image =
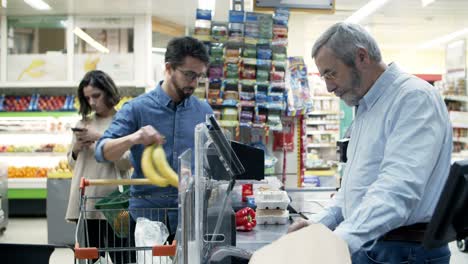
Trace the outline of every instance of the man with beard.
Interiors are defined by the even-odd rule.
[[[165,80],[160,82],[154,90],[139,96],[128,102],[117,113],[111,124],[96,145],[96,158],[99,162],[116,161],[130,148],[133,168],[132,178],[144,178],[141,167],[141,159],[144,147],[156,143],[162,144],[168,161],[174,171],[178,171],[178,156],[188,149],[194,150],[194,130],[196,125],[206,121],[206,114],[213,114],[212,110],[207,103],[192,97],[198,78],[204,77],[209,63],[209,56],[203,43],[191,37],[173,38],[169,43],[165,55]],[[177,208],[177,188],[172,187],[142,186],[135,185],[130,188],[133,197],[143,195],[152,197],[143,199],[130,199],[130,206],[133,219],[142,216],[155,220],[164,221],[166,216],[159,215],[153,211],[137,210],[139,208]],[[168,212],[168,227],[171,233],[175,232],[177,225],[177,210]],[[142,214],[134,213],[138,211]]]
[[[326,83],[327,90],[339,97],[348,105],[356,107],[356,115],[350,130],[350,139],[347,151],[347,162],[345,166],[341,188],[334,197],[332,205],[308,221],[298,221],[289,228],[291,232],[313,223],[322,223],[347,242],[354,263],[436,263],[449,263],[450,253],[447,245],[433,249],[424,249],[421,243],[427,224],[431,218],[449,172],[452,147],[452,131],[446,107],[438,91],[428,83],[412,75],[405,73],[394,63],[387,65],[382,62],[380,50],[375,40],[359,25],[338,22],[321,35],[313,46],[312,55],[319,71]]]

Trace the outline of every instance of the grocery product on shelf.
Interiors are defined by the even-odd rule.
[[[462,159],[468,157],[468,124],[468,104],[467,106],[468,100],[466,96],[466,84],[464,79],[460,77],[447,80],[446,76],[444,80],[435,82],[434,86],[439,89],[443,96],[448,110],[451,123],[453,127],[453,156],[456,159]]]
[[[0,107],[1,107],[0,111],[27,111],[29,107],[31,100],[31,96],[4,96],[3,104]]]
[[[46,168],[28,166],[22,167],[9,166],[8,169],[8,178],[42,178],[47,177],[47,173],[48,169]]]
[[[37,105],[37,110],[42,111],[56,111],[64,108],[65,104],[66,97],[64,96],[40,96]]]
[[[211,33],[211,27],[212,11],[210,10],[197,9],[196,14],[195,27],[194,32],[194,36],[199,39],[203,41],[210,41],[211,39],[210,35]]]
[[[285,109],[285,94],[286,86],[284,82],[286,67],[287,28],[289,12],[286,8],[276,11],[275,15],[235,10],[230,10],[228,23],[211,21],[211,12],[206,10],[197,10],[194,37],[206,42],[210,41],[208,45],[210,53],[210,65],[208,71],[208,80],[199,84],[196,93],[199,98],[207,98],[208,102],[219,116],[221,126],[236,127],[240,126],[250,128],[254,127],[275,131],[281,131],[282,127],[281,122],[282,113]],[[202,95],[205,90],[206,88],[206,96]],[[273,36],[277,42],[272,42]]]
[[[315,75],[308,76],[304,73],[297,73],[302,78],[306,78],[311,86],[311,93],[309,101],[313,103],[309,106],[303,123],[301,140],[304,152],[301,158],[301,165],[305,169],[298,184],[301,187],[331,187],[335,188],[339,187],[339,174],[336,150],[336,142],[339,138],[340,134],[340,125],[341,111],[339,98],[331,95],[326,91],[326,86],[323,80]],[[296,70],[300,71],[301,66]]]
[[[76,109],[73,103],[75,99],[74,95],[53,96],[45,95],[34,94],[26,96],[17,96],[1,95],[0,98],[0,111],[11,112],[39,111],[75,111]]]
[[[0,153],[4,152],[9,153],[32,153],[36,152],[45,153],[63,153],[67,152],[67,146],[63,144],[62,144],[48,143],[50,144],[32,145],[0,145]]]
[[[69,165],[67,160],[60,160],[58,164],[55,167],[48,169],[48,177],[52,178],[56,178],[58,177],[62,178],[71,177],[72,175],[72,169]]]

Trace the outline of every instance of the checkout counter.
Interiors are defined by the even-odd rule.
[[[325,188],[314,190],[296,189],[286,190],[291,200],[290,206],[296,210],[296,214],[290,212],[290,221],[284,225],[258,225],[250,232],[237,231],[236,236],[236,246],[243,249],[254,251],[278,239],[287,233],[288,228],[292,221],[302,218],[301,214],[307,218],[318,212],[330,202],[330,195],[336,191],[332,188],[329,189]]]
[[[248,261],[252,252],[276,240],[286,234],[290,221],[282,225],[258,225],[252,230],[248,232],[235,231],[235,216],[231,202],[231,196],[237,180],[245,180],[258,181],[263,179],[264,159],[263,150],[259,154],[257,149],[249,150],[247,146],[228,141],[214,117],[209,117],[206,123],[197,125],[195,129],[195,143],[194,160],[189,149],[179,157],[179,209],[179,227],[176,233],[177,245],[177,251],[176,256],[178,263],[187,264],[216,263],[230,264],[232,257]],[[333,189],[322,192],[304,192],[293,190],[288,192],[293,201],[291,205],[298,212],[313,214],[326,205],[316,200],[329,201],[330,193]],[[260,179],[257,173],[250,173],[260,168]],[[250,175],[255,175],[255,178],[242,178]],[[301,215],[289,215],[294,219]],[[257,156],[259,161],[252,162]],[[192,176],[193,167],[196,177]],[[240,156],[239,151],[244,151]]]

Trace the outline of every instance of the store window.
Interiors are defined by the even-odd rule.
[[[7,42],[8,53],[7,60],[7,81],[25,81],[29,82],[40,81],[64,81],[67,79],[66,46],[66,28],[67,18],[60,16],[45,16],[41,17],[32,16],[28,17],[8,17],[7,22],[8,41]]]
[[[73,30],[75,50],[74,79],[80,81],[86,72],[97,69],[107,72],[114,80],[123,81],[134,81],[134,22],[133,18],[114,18],[110,17],[106,18],[96,17],[77,17],[75,21],[75,26]]]

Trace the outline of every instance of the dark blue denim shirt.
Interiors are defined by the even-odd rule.
[[[178,169],[178,156],[188,149],[194,150],[194,130],[196,125],[200,123],[205,122],[207,114],[212,114],[213,112],[211,108],[207,103],[192,96],[179,103],[175,109],[171,99],[163,90],[160,82],[154,90],[139,96],[124,104],[122,108],[118,111],[109,127],[96,144],[95,158],[100,162],[106,162],[103,155],[103,146],[107,140],[126,136],[135,132],[144,126],[149,125],[153,126],[159,133],[165,137],[166,142],[163,146],[168,162],[177,173]],[[152,194],[155,198],[143,200],[141,199],[130,199],[130,208],[156,208],[177,207],[177,189],[173,187],[141,186],[131,186],[132,195],[143,195]],[[130,148],[134,171],[131,178],[144,178],[141,168],[141,158],[144,146],[140,144]],[[192,165],[194,156],[192,154]]]

